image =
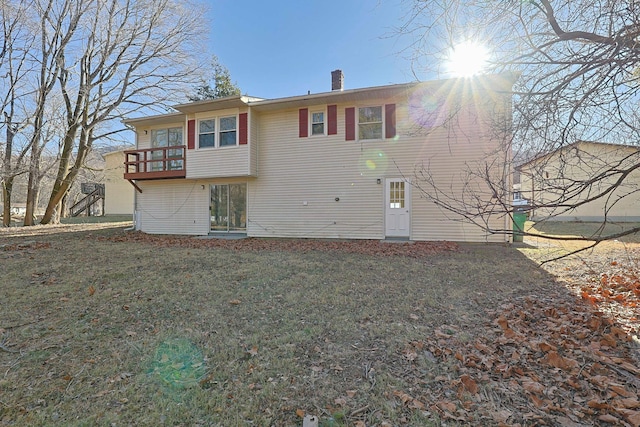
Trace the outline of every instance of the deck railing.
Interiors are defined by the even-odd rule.
[[[158,179],[169,178],[184,178],[186,175],[185,145],[179,146],[159,147],[135,150],[125,150],[125,169],[124,178],[130,180]]]

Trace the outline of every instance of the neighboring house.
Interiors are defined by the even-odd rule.
[[[134,209],[134,189],[127,180],[123,179],[123,170],[125,158],[124,151],[113,151],[103,155],[105,162],[104,176],[105,192],[105,215],[123,215],[128,214],[133,215]]]
[[[622,176],[622,171],[637,166],[640,162],[640,147],[596,142],[580,141],[537,157],[517,167],[520,172],[520,192],[523,198],[528,200],[531,207],[531,216],[533,220],[548,219],[559,221],[602,221],[606,219],[613,222],[640,221],[640,170],[632,171],[614,191],[607,192]],[[604,193],[603,197],[595,197]]]
[[[12,203],[11,208],[11,214],[15,216],[22,217],[26,216],[26,203]]]
[[[509,236],[487,233],[477,226],[453,220],[450,214],[422,196],[416,186],[416,173],[425,167],[440,189],[457,192],[474,185],[492,199],[492,193],[481,181],[469,183],[465,167],[476,162],[489,162],[500,173],[504,173],[505,143],[511,135],[496,139],[494,123],[508,124],[511,118],[511,96],[512,76],[501,75],[344,90],[342,71],[332,72],[332,92],[275,99],[262,99],[240,96],[176,105],[177,113],[125,120],[135,130],[137,149],[125,151],[127,157],[125,176],[138,190],[135,200],[135,228],[148,233],[203,235],[236,232],[258,237],[442,240],[463,241],[507,241]],[[497,214],[487,219],[492,229],[511,229],[508,216]]]

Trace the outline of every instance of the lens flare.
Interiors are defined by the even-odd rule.
[[[430,128],[439,126],[443,124],[447,109],[446,108],[444,99],[436,94],[429,88],[418,88],[410,95],[409,102],[409,114],[414,124],[422,128]]]
[[[388,167],[388,158],[385,152],[381,150],[371,149],[366,149],[362,153],[359,160],[359,171],[361,176],[378,176],[386,172]]]
[[[196,346],[186,339],[175,339],[162,342],[156,350],[151,372],[157,376],[164,384],[172,388],[184,389],[198,385],[200,380],[207,374],[207,369],[201,352]]]

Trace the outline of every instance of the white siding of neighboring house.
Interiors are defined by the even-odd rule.
[[[133,214],[134,194],[134,187],[127,181],[123,178],[125,156],[122,150],[104,154],[105,162],[105,169],[104,173],[105,179],[105,215],[116,215]]]
[[[521,191],[524,198],[534,201],[534,205],[556,204],[563,193],[561,189],[575,181],[587,181],[616,167],[629,168],[637,164],[640,157],[639,148],[602,143],[579,142],[574,145],[535,160],[523,166],[521,174]],[[533,210],[532,215],[533,220],[550,219],[556,221],[603,221],[606,215],[608,221],[640,221],[640,171],[635,170],[626,177],[623,183],[608,195],[571,209],[558,207],[540,208]],[[584,191],[565,203],[575,205],[605,190],[614,184],[620,175],[613,175],[595,184],[590,191]]]
[[[408,107],[399,100],[368,100],[355,107],[381,105],[397,101],[397,138],[378,141],[345,141],[345,108],[354,104],[338,105],[338,134],[331,136],[313,136],[298,138],[298,109],[261,114],[259,170],[261,176],[249,186],[248,234],[255,236],[321,237],[328,238],[385,238],[384,182],[386,177],[412,177],[416,167],[428,163],[443,189],[460,192],[463,184],[460,174],[466,163],[485,158],[491,144],[483,143],[478,124],[466,124],[462,126],[470,137],[455,143],[449,143],[446,130],[433,131],[427,136],[412,136]],[[420,197],[420,192],[414,188],[412,192],[412,229],[411,238],[415,240],[504,241],[504,235],[487,235],[478,227],[453,221],[434,204]],[[506,227],[504,217],[494,217],[491,225],[498,229]],[[366,167],[367,159],[377,163],[376,170]],[[379,153],[387,158],[386,166],[380,163]],[[309,112],[316,108],[309,105]],[[375,182],[380,177],[381,185]]]

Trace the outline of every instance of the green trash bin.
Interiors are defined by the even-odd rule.
[[[517,211],[513,213],[513,242],[523,242],[523,235],[525,224],[528,215],[524,212]]]

